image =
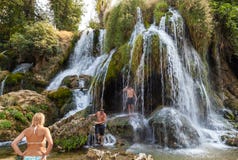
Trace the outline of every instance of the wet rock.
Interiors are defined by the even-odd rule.
[[[139,114],[135,114],[130,116],[128,115],[124,115],[112,118],[113,119],[108,119],[107,124],[107,130],[119,139],[121,139],[117,142],[121,142],[120,145],[124,143],[122,139],[126,140],[129,142],[133,142],[134,141],[138,142],[143,139],[144,140],[146,129],[146,127],[144,123],[143,122],[143,117]]]
[[[162,146],[164,146],[172,148],[183,148],[195,146],[199,144],[199,136],[197,132],[184,115],[181,114],[176,110],[170,107],[166,108],[163,108],[162,110],[155,112],[149,122],[153,129],[153,133],[155,133],[155,141]]]

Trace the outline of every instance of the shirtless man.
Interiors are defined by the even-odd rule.
[[[101,145],[103,145],[104,134],[105,128],[105,123],[107,119],[107,117],[106,113],[105,113],[103,108],[102,108],[94,114],[90,116],[96,116],[95,127],[95,133],[97,138],[97,142]]]
[[[128,108],[128,113],[130,114],[134,112],[134,108],[135,102],[137,99],[136,93],[135,92],[133,88],[129,86],[126,86],[123,90],[123,92],[127,92],[127,100],[126,104]]]

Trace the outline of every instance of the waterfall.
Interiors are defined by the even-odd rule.
[[[112,57],[116,50],[114,48],[110,53],[106,60],[105,61],[100,67],[97,71],[95,75],[95,79],[91,86],[89,90],[89,93],[90,91],[92,95],[96,96],[97,94],[101,94],[100,102],[100,107],[103,107],[104,105],[103,98],[104,98],[105,82],[106,78],[109,65],[111,61]],[[101,93],[97,93],[100,91],[96,88],[98,87],[100,82],[102,82],[102,86]],[[97,105],[99,105],[99,103],[97,102],[95,103],[94,101],[94,106]],[[96,108],[93,108],[94,112],[96,111]]]
[[[131,47],[130,52],[129,67],[126,81],[126,85],[129,85],[130,81],[131,68],[133,56],[135,44],[134,44],[137,37],[142,34],[145,30],[144,23],[143,25],[143,20],[141,10],[138,6],[137,9],[137,21],[135,26],[133,32],[129,41],[129,46]],[[124,95],[123,98],[123,106],[122,110],[124,111],[126,107],[126,95]],[[125,86],[124,84],[123,86]],[[124,83],[124,80],[123,81]]]
[[[93,0],[82,0],[83,8],[82,7],[83,11],[83,17],[82,15],[80,23],[78,29],[78,30],[82,31],[88,28],[89,26],[90,21],[94,21],[98,22],[99,21],[98,16],[96,10],[96,5],[97,1]]]
[[[138,108],[138,112],[144,115],[145,111],[145,106],[149,106],[145,102],[145,98],[151,96],[152,86],[152,83],[148,76],[151,75],[152,65],[152,39],[155,35],[159,38],[158,42],[160,55],[159,55],[161,79],[161,102],[163,106],[171,106],[161,110],[158,114],[159,117],[164,117],[162,123],[165,125],[162,132],[167,134],[168,130],[166,127],[166,116],[171,116],[170,121],[175,124],[176,130],[174,134],[182,139],[183,145],[188,146],[192,145],[188,134],[181,130],[184,126],[184,122],[191,126],[198,133],[199,141],[200,143],[211,141],[220,142],[219,138],[221,134],[233,128],[214,112],[214,105],[211,101],[211,89],[207,79],[206,65],[201,59],[199,55],[194,48],[185,34],[185,25],[182,17],[177,11],[170,9],[170,15],[162,17],[159,26],[153,24],[147,29],[143,28],[142,18],[137,18],[137,21],[129,43],[132,48],[130,52],[129,69],[127,79],[128,84],[130,80],[130,68],[132,60],[135,40],[138,35],[143,35],[143,49],[140,61],[136,71],[136,75],[134,82],[139,101]],[[136,128],[137,124],[140,120],[136,118],[131,125]],[[168,143],[170,137],[164,136],[162,141],[166,144]],[[153,130],[150,135],[153,136],[155,132],[154,130],[154,126],[151,126]],[[137,11],[138,17],[141,17],[139,8]],[[151,137],[154,142],[156,137]],[[145,94],[145,88],[147,89]]]
[[[69,64],[68,68],[66,70],[62,71],[57,75],[56,76],[47,88],[47,90],[50,90],[57,89],[60,85],[62,81],[66,76],[73,75],[79,75],[84,71],[88,69],[92,64],[95,59],[92,55],[93,51],[93,39],[94,35],[93,30],[85,30],[78,41],[74,50],[73,54],[71,54],[68,64]]]
[[[21,72],[24,73],[28,71],[33,65],[33,63],[24,63],[20,64],[17,66],[16,67],[12,72],[13,73],[17,73]],[[0,94],[1,95],[3,95],[4,92],[5,82],[8,76],[8,74],[3,80],[1,83]]]
[[[77,76],[82,75],[88,75],[93,77],[97,72],[99,66],[104,62],[108,55],[104,54],[103,54],[98,57],[93,56],[93,44],[94,34],[93,30],[89,29],[83,32],[80,39],[78,41],[74,50],[73,54],[70,56],[68,64],[68,68],[62,71],[55,77],[47,88],[47,90],[54,90],[59,88],[63,80],[66,76],[77,75]],[[81,89],[76,89],[74,90],[73,91],[73,98],[76,105],[76,109],[72,110],[65,115],[66,118],[81,110],[82,110],[86,107],[91,103],[91,98],[90,91],[85,92],[80,90]],[[104,39],[99,36],[99,44],[104,44],[101,42]],[[100,33],[104,35],[104,32],[100,32]],[[84,82],[79,81],[79,83],[83,83]]]
[[[35,14],[37,15],[39,14],[43,19],[47,20],[52,24],[54,24],[54,13],[52,9],[51,8],[51,4],[50,0],[36,0],[35,5]]]
[[[4,92],[5,82],[8,76],[7,76],[2,80],[1,84],[0,93],[0,95],[3,95]]]

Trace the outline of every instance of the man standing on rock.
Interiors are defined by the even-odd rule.
[[[105,125],[107,118],[107,117],[106,113],[105,113],[103,108],[102,108],[94,114],[90,116],[96,116],[95,127],[95,131],[97,142],[98,144],[103,145],[104,135],[105,129]]]
[[[137,99],[136,93],[135,93],[134,89],[130,86],[126,86],[123,90],[123,92],[127,92],[127,100],[126,104],[128,108],[128,112],[129,114],[134,113],[134,110],[135,102]]]

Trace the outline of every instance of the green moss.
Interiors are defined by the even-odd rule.
[[[2,111],[0,113],[0,119],[6,119],[6,113]]]
[[[85,144],[86,144],[87,140],[87,136],[85,135],[80,135],[76,136],[73,136],[65,138],[60,139],[56,139],[55,142],[55,144],[61,146],[64,150],[69,151],[71,151],[77,149],[81,147]]]
[[[132,63],[131,70],[133,75],[136,75],[136,71],[138,66],[139,66],[141,57],[143,52],[143,37],[144,36],[141,35],[137,36],[137,37],[135,41],[133,53],[132,59]]]
[[[14,74],[9,74],[5,82],[6,86],[7,85],[13,86],[21,82],[21,80],[25,79],[24,78],[24,74],[22,73],[12,73]]]
[[[70,89],[63,87],[61,87],[56,91],[48,94],[47,97],[54,101],[58,107],[60,107],[64,105],[66,103],[64,102],[68,102],[68,99],[71,99],[72,97],[72,93]]]
[[[126,45],[121,46],[115,54],[114,52],[114,56],[113,56],[108,68],[107,76],[106,80],[112,79],[117,77],[121,71],[122,71],[124,66],[127,64],[128,64],[129,58],[129,48],[128,44],[124,44]]]
[[[0,129],[7,129],[11,128],[12,124],[9,120],[0,120]]]
[[[166,2],[162,1],[163,2],[158,2],[156,5],[155,10],[154,8],[154,13],[155,23],[158,24],[159,24],[160,20],[165,14],[168,10],[168,4]]]

